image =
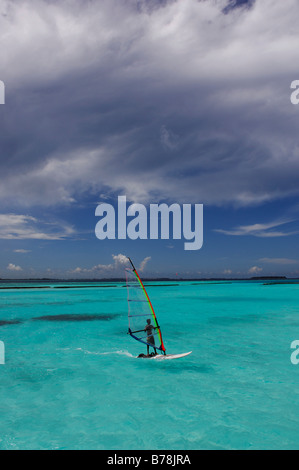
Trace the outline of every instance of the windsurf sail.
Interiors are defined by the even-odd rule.
[[[161,351],[165,354],[166,352],[162,337],[161,329],[148,294],[136,269],[130,258],[128,258],[131,264],[132,268],[125,268],[126,276],[128,296],[128,316],[129,326],[128,333],[136,340],[149,346]],[[145,327],[150,324],[152,328],[147,328]]]

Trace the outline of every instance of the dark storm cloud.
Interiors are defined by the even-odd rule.
[[[224,13],[227,14],[233,9],[236,8],[251,8],[255,2],[257,0],[229,0],[229,1],[223,10]]]
[[[280,2],[269,0],[250,2],[251,8],[232,8],[224,15],[223,10],[233,2],[163,1],[105,0],[100,2],[23,0],[19,2],[3,1],[1,5],[0,36],[4,53],[0,59],[1,73],[7,89],[6,104],[0,110],[2,129],[0,138],[1,158],[1,176],[0,197],[4,207],[65,204],[74,203],[87,193],[97,197],[100,192],[125,193],[128,198],[142,201],[165,198],[188,202],[252,204],[298,193],[297,109],[290,102],[290,82],[297,77],[297,34],[293,20],[299,10],[295,0]]]

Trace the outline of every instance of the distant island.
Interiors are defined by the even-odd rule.
[[[152,278],[154,277],[142,278],[146,282],[152,281],[167,282],[179,281],[182,282],[190,282],[219,281],[246,281],[250,280],[257,281],[264,281],[266,280],[273,281],[293,279],[298,279],[296,278],[288,278],[285,276],[257,276],[259,277],[239,278],[226,278],[222,277],[202,278],[177,278],[160,277]],[[97,282],[124,282],[124,277],[119,277],[117,278],[64,278],[26,278],[22,279],[0,278],[0,282],[85,282],[83,283],[90,282],[88,283]]]

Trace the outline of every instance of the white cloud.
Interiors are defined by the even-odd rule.
[[[7,270],[12,271],[19,272],[17,271],[22,271],[22,268],[21,267],[11,263],[9,263],[8,267],[7,265]]]
[[[144,259],[140,264],[139,271],[142,272],[143,272],[147,264],[151,259],[151,257],[149,256],[145,258]]]
[[[72,274],[80,274],[84,272],[84,270],[80,267],[78,267],[70,271]]]
[[[168,150],[173,150],[177,148],[178,146],[178,136],[174,134],[171,130],[167,129],[165,125],[161,126],[160,135],[161,142],[164,148]]]
[[[73,274],[109,274],[113,273],[116,274],[122,271],[129,262],[127,256],[122,254],[114,255],[113,253],[112,257],[114,262],[107,264],[99,264],[94,266],[90,268],[86,268],[78,267],[70,271]]]
[[[89,268],[78,267],[70,271],[70,273],[75,274],[92,274],[105,275],[111,274],[119,276],[123,276],[124,268],[127,267],[131,267],[127,256],[122,254],[114,255],[113,253],[112,257],[113,259],[113,263],[105,264],[99,264]],[[145,268],[151,257],[146,257],[141,261],[139,269],[141,273]]]
[[[90,268],[86,268],[78,267],[73,270],[70,270],[70,273],[75,274],[104,274],[104,273],[108,274],[114,271],[115,267],[115,265],[111,264],[106,265],[102,264],[98,264]]]
[[[248,271],[249,274],[260,274],[258,273],[262,272],[263,269],[262,268],[257,266],[255,266],[251,267]]]
[[[41,221],[34,217],[26,215],[14,214],[0,214],[0,239],[6,239],[10,240],[15,239],[24,239],[47,240],[62,240],[75,234],[74,228],[65,223],[57,224],[59,223]]]
[[[21,249],[14,249],[16,250],[12,250],[16,253],[20,253],[25,254],[31,252],[31,250]]]
[[[299,262],[299,260],[286,258],[262,258],[258,261],[265,263],[281,265],[285,265],[298,264]]]
[[[128,265],[128,257],[122,254],[114,255],[113,253],[112,257],[116,266],[124,266]]]
[[[282,231],[272,230],[272,229],[289,223],[294,222],[294,219],[290,219],[286,220],[277,220],[272,222],[266,223],[260,223],[248,225],[239,226],[235,228],[230,230],[222,229],[214,229],[215,232],[221,233],[226,235],[237,236],[253,236],[265,238],[270,237],[282,237],[294,235],[299,233],[298,231]]]

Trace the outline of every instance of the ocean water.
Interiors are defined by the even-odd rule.
[[[299,366],[291,364],[291,342],[299,337],[299,284],[276,284],[266,285],[262,282],[150,282],[147,289],[157,314],[168,354],[192,351],[191,356],[171,361],[136,359],[147,348],[127,335],[127,307],[125,283],[77,283],[0,284],[0,339],[5,345],[5,364],[0,366],[0,449],[155,449],[179,450],[200,449],[298,449],[299,405]]]

